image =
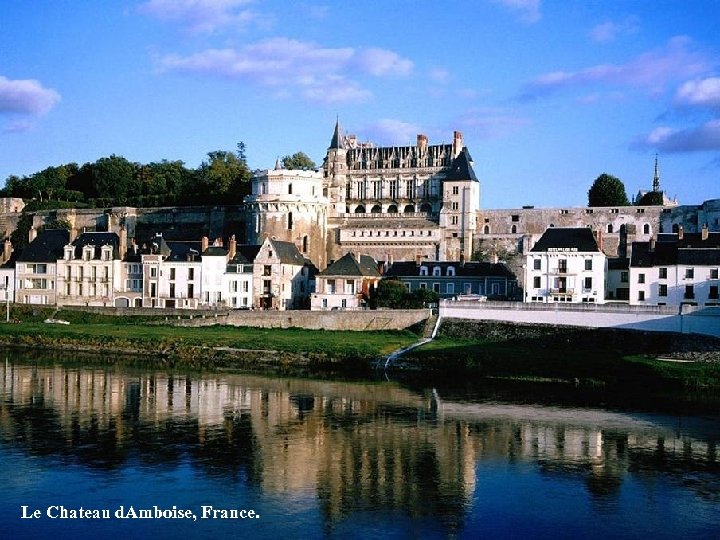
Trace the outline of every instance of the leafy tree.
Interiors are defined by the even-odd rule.
[[[409,293],[404,284],[397,280],[389,279],[383,279],[378,284],[376,288],[372,303],[376,307],[382,307],[396,309],[402,309],[408,307],[408,299]]]
[[[418,308],[427,307],[431,304],[437,304],[439,300],[439,294],[433,290],[428,288],[421,288],[414,291],[411,295],[411,303],[412,307]]]
[[[282,158],[282,163],[284,168],[290,170],[307,169],[312,170],[317,168],[316,164],[303,152],[297,152],[291,156],[292,155],[287,155]]]
[[[659,191],[650,191],[645,193],[638,202],[638,205],[643,206],[651,206],[655,205],[660,206],[664,203],[663,197],[663,193]]]
[[[236,155],[231,152],[223,151],[208,152],[208,160],[202,163],[198,171],[199,188],[213,200],[224,200],[228,202],[241,202],[243,197],[251,192],[251,174],[246,164]]]
[[[625,187],[621,180],[614,176],[604,173],[596,178],[588,193],[588,207],[625,206],[630,204],[626,192]]]
[[[92,195],[95,197],[110,199],[115,202],[122,202],[129,196],[137,194],[137,190],[135,187],[136,174],[135,173],[136,165],[121,156],[111,155],[110,157],[98,159],[92,166]]]

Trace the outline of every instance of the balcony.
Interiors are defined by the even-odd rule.
[[[552,274],[563,275],[574,275],[578,273],[575,271],[571,271],[568,267],[562,266],[558,267],[555,267],[550,269],[550,273]]]
[[[556,296],[572,296],[574,293],[574,289],[570,288],[551,288],[550,290],[550,294]]]

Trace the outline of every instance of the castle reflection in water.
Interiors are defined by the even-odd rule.
[[[719,486],[716,439],[622,414],[591,410],[476,403],[445,403],[430,390],[421,395],[394,384],[324,382],[233,374],[177,375],[131,370],[18,365],[7,360],[0,369],[0,443],[33,454],[49,455],[92,468],[119,468],[131,459],[166,468],[186,459],[206,473],[252,483],[267,493],[313,492],[327,520],[339,519],[350,511],[390,508],[415,516],[436,515],[460,521],[482,475],[477,466],[485,461],[527,463],[550,475],[571,475],[582,479],[592,497],[613,497],[629,474],[651,478],[659,474],[681,481],[690,474],[698,480],[686,486],[701,498],[718,498]]]

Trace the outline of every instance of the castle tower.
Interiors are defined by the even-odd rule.
[[[346,175],[347,168],[346,155],[347,151],[338,118],[336,122],[332,138],[323,166],[323,195],[327,197],[329,201],[328,214],[331,217],[337,217],[346,213],[345,196],[346,184],[347,180]]]
[[[302,255],[309,259],[319,268],[325,268],[327,263],[326,254],[326,228],[328,200],[323,194],[323,177],[320,172],[303,170],[288,170],[279,168],[255,172],[252,181],[252,194],[245,198],[245,205],[247,213],[246,228],[246,236],[248,244],[262,244],[265,238],[294,243]]]

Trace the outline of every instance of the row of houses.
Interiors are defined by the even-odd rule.
[[[548,228],[526,256],[524,283],[524,301],[529,302],[543,302],[602,303],[608,301],[624,301],[632,305],[674,305],[719,306],[720,233],[711,232],[704,226],[699,233],[685,233],[681,227],[673,234],[659,234],[647,242],[633,242],[629,248],[628,257],[607,258],[602,249],[602,234],[593,232],[590,228]]]
[[[124,227],[119,232],[84,232],[76,236],[67,229],[47,229],[32,235],[32,240],[20,254],[14,254],[9,241],[5,242],[0,269],[0,284],[5,300],[34,305],[198,309],[312,309],[323,310],[364,308],[380,279],[391,278],[404,282],[409,291],[427,287],[444,299],[459,293],[485,295],[501,299],[511,298],[518,288],[515,277],[504,264],[479,263],[415,262],[406,263],[378,262],[369,256],[347,253],[321,272],[302,254],[294,243],[267,238],[260,245],[238,245],[233,235],[226,243],[219,239],[211,243],[206,236],[198,241],[180,241],[167,239],[159,233],[140,243],[128,241]]]

